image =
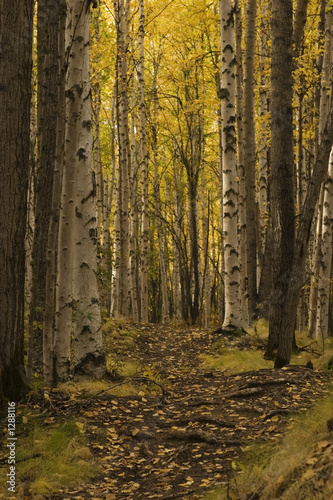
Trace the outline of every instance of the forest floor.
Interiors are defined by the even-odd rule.
[[[220,369],[207,369],[200,355],[216,354],[217,344],[238,349],[262,349],[261,341],[245,336],[236,337],[196,330],[188,330],[149,325],[135,327],[134,348],[129,349],[126,343],[117,347],[117,355],[145,367],[130,382],[139,388],[136,395],[116,396],[107,390],[92,397],[79,392],[69,397],[58,391],[50,392],[47,397],[35,395],[28,404],[42,407],[48,418],[71,417],[84,420],[83,429],[93,456],[99,467],[98,477],[80,486],[62,489],[56,494],[43,496],[48,499],[104,499],[108,500],[133,499],[200,499],[216,487],[228,485],[242,468],[241,455],[252,443],[278,440],[284,433],[286,426],[296,413],[308,408],[323,395],[332,378],[332,373],[310,369],[303,366],[290,366],[280,370],[264,369],[233,374]],[[121,379],[110,382],[110,388],[127,382]],[[333,451],[333,437],[325,446]],[[250,496],[250,490],[246,498],[262,498],[259,496]],[[321,482],[325,492],[325,480]],[[32,498],[25,492],[25,498]]]

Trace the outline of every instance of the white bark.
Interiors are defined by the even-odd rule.
[[[247,253],[246,208],[246,184],[244,158],[244,131],[242,113],[243,115],[242,90],[243,74],[241,56],[242,31],[241,16],[241,11],[239,5],[236,11],[236,21],[235,25],[236,45],[236,56],[237,66],[236,83],[237,89],[236,96],[237,118],[237,133],[238,155],[238,165],[239,187],[238,199],[239,215],[239,241],[240,273],[240,284],[241,288],[240,297],[240,314],[242,323],[244,326],[249,324],[248,293],[247,266]]]
[[[130,275],[131,311],[132,316],[135,321],[139,321],[138,294],[137,280],[138,276],[138,261],[137,257],[138,253],[138,202],[137,198],[138,178],[138,165],[137,156],[136,133],[136,125],[135,96],[135,81],[134,72],[133,70],[132,79],[131,106],[132,111],[131,116],[131,161],[130,184],[130,263],[129,267]]]
[[[79,101],[75,99],[71,106],[66,106],[66,124],[65,135],[66,155],[64,160],[59,227],[57,266],[56,307],[53,354],[54,358],[54,368],[57,380],[62,381],[67,380],[70,374],[71,356],[72,313],[73,303],[72,276],[73,256],[74,206],[76,175],[76,165],[75,158],[77,149],[74,141],[75,133],[75,124],[72,117],[79,112]],[[70,47],[73,35],[74,25],[69,9],[67,13],[65,39],[65,48]],[[66,81],[66,97],[70,103],[73,72]],[[69,62],[69,54],[67,54],[67,62]]]
[[[240,308],[240,279],[239,250],[237,233],[238,211],[237,163],[236,150],[235,111],[235,79],[234,56],[233,4],[231,0],[220,0],[221,36],[221,87],[220,91],[221,105],[222,135],[222,157],[223,179],[223,218],[224,250],[225,314],[223,325],[224,329],[241,327]]]
[[[138,76],[139,117],[140,123],[140,145],[141,167],[142,191],[142,210],[141,233],[141,320],[148,323],[148,158],[146,138],[146,114],[144,96],[144,83],[145,85],[144,68],[145,61],[144,56],[144,31],[145,27],[144,0],[139,0],[139,53]]]
[[[319,340],[323,340],[328,337],[329,304],[330,300],[332,260],[333,212],[333,173],[332,152],[329,166],[328,179],[324,186],[323,218],[322,221],[322,233],[320,259],[320,266],[318,280],[318,291],[316,315],[316,324],[315,337]]]
[[[69,116],[67,139],[71,142],[70,158],[67,158],[67,150],[65,150],[66,160],[71,161],[76,171],[76,184],[74,204],[73,290],[75,308],[74,313],[74,373],[99,377],[103,376],[106,370],[102,339],[98,286],[96,274],[97,268],[97,221],[96,198],[96,182],[93,167],[93,148],[91,94],[89,71],[89,12],[86,8],[86,0],[75,0],[72,4],[70,12],[71,24],[75,29],[73,35],[69,60],[69,74],[67,94],[70,100],[67,105]]]

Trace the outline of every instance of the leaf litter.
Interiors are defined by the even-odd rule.
[[[136,350],[130,352],[131,358],[137,358],[145,368],[141,377],[134,377],[130,383],[138,385],[138,394],[119,397],[107,391],[101,391],[93,397],[85,398],[79,394],[67,400],[57,391],[49,393],[45,405],[48,409],[48,419],[56,415],[77,417],[80,421],[79,428],[87,436],[93,456],[100,466],[100,476],[92,483],[84,484],[79,487],[60,490],[57,495],[45,496],[46,499],[148,499],[200,499],[209,491],[228,482],[231,474],[238,467],[240,454],[258,439],[266,441],[276,439],[280,436],[293,413],[308,408],[324,391],[331,377],[329,373],[296,366],[291,366],[281,370],[263,369],[245,373],[228,375],[220,370],[208,371],[200,362],[199,355],[203,353],[214,353],[215,346],[213,336],[207,332],[187,331],[164,326],[140,325],[136,342]],[[150,378],[158,384],[149,383]]]

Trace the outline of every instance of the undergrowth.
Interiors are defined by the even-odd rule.
[[[222,336],[214,341],[215,351],[214,355],[208,354],[202,354],[200,358],[204,366],[208,369],[214,369],[222,371],[228,374],[243,373],[248,371],[273,368],[275,362],[264,358],[265,349],[268,336],[268,324],[266,320],[259,320],[247,331],[246,335],[231,340]],[[311,360],[315,369],[327,369],[329,363],[333,355],[333,338],[327,339],[324,344],[313,339],[309,339],[306,332],[296,332],[296,338],[298,351],[292,353],[290,365],[305,365]]]
[[[55,493],[69,485],[81,484],[82,482],[87,481],[98,473],[98,467],[93,458],[89,448],[89,444],[82,431],[84,425],[80,420],[51,418],[40,412],[18,408],[17,415],[17,440],[16,469],[19,473],[19,477],[14,498],[22,498],[26,496],[38,499],[42,499],[47,494]],[[7,488],[6,480],[7,463],[2,468],[5,473],[1,474],[0,487],[0,494],[2,498],[11,498]]]
[[[333,417],[333,387],[329,387],[327,395],[304,414],[298,414],[294,419],[290,417],[290,423],[282,438],[266,442],[256,442],[247,447],[237,463],[227,486],[216,489],[205,496],[203,500],[242,500],[246,498],[257,498],[261,500],[279,499],[284,500],[326,500],[333,496],[333,443],[332,434],[327,427],[327,421]]]

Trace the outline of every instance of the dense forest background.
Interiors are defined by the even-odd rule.
[[[101,329],[102,317],[125,317],[137,322],[175,324],[180,321],[206,327],[218,323],[224,331],[246,330],[258,316],[269,319],[269,334],[266,357],[274,359],[276,368],[289,364],[296,330],[308,329],[308,335],[322,341],[332,333],[332,224],[333,194],[331,152],[333,138],[332,83],[332,6],[330,0],[195,1],[186,0],[134,1],[40,0],[35,6],[33,1],[1,0],[0,169],[0,261],[0,392],[15,400],[26,391],[27,381],[42,373],[48,385],[67,380],[72,374],[102,377],[107,370]]]

